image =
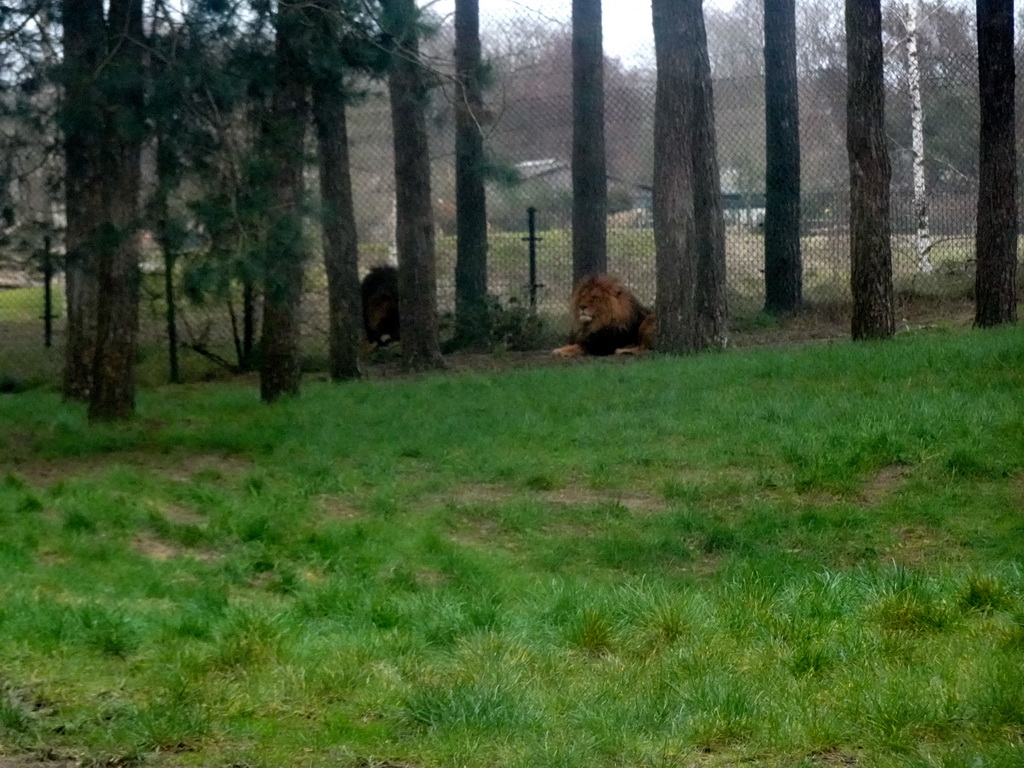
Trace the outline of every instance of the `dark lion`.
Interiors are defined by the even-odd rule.
[[[567,357],[589,355],[632,354],[652,348],[655,325],[655,315],[640,303],[631,291],[616,277],[604,274],[583,278],[573,293],[570,302],[572,328],[568,345],[554,350],[554,354]]]
[[[368,342],[375,346],[383,346],[400,340],[398,276],[396,268],[384,265],[372,268],[362,281],[361,290],[364,326]]]

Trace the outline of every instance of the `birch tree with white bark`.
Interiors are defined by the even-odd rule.
[[[931,249],[931,241],[929,225],[929,210],[924,160],[924,124],[918,39],[918,30],[921,17],[921,0],[909,0],[905,20],[907,37],[908,74],[911,103],[912,155],[913,183],[913,208],[916,224],[916,246],[918,257],[918,271],[922,273],[930,273],[932,269],[930,253]]]

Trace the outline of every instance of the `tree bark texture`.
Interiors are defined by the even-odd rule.
[[[800,243],[801,209],[800,204],[801,182],[795,0],[765,0],[764,12],[765,70],[769,74],[765,81],[766,152],[766,202],[764,228],[765,278],[765,311],[774,314],[792,312],[800,307],[802,300],[802,263]]]
[[[358,266],[358,243],[350,169],[345,97],[341,80],[321,79],[316,80],[313,90],[313,108],[318,140],[324,260],[328,286],[329,342],[329,366],[331,379],[338,382],[360,376],[359,362],[361,306]]]
[[[700,0],[653,0],[657,71],[655,114],[654,222],[657,266],[657,348],[665,352],[692,353],[726,344],[726,318],[724,226],[721,204],[719,171],[716,158],[710,68]]]
[[[64,139],[66,216],[65,253],[67,332],[62,390],[65,398],[86,400],[91,389],[92,369],[95,357],[98,296],[98,259],[96,252],[97,229],[104,218],[102,180],[105,172],[101,164],[101,155],[103,110],[95,84],[95,78],[106,47],[102,0],[62,0],[64,63],[63,71],[64,103],[62,122]]]
[[[124,419],[133,415],[135,388],[134,370],[138,323],[140,194],[141,178],[141,151],[146,132],[144,110],[145,83],[143,74],[145,43],[143,35],[143,0],[110,0],[108,14],[108,83],[104,95],[108,110],[103,151],[107,166],[103,186],[107,213],[102,246],[99,250],[99,288],[101,300],[97,307],[97,339],[89,404],[89,419],[94,420]]]
[[[428,139],[425,110],[427,99],[426,79],[421,66],[415,21],[417,13],[414,0],[384,0],[383,5],[386,26],[395,44],[388,81],[393,133],[396,194],[396,237],[399,267],[399,311],[401,322],[404,365],[411,370],[425,370],[443,367],[439,344],[436,305],[436,266]]]
[[[981,108],[979,183],[976,238],[976,326],[987,327],[1017,321],[1017,184],[1016,177],[1014,21],[1012,0],[977,0],[978,65]]]
[[[482,127],[481,50],[479,31],[479,0],[455,0],[455,64],[457,76],[456,87],[456,217],[457,234],[455,278],[456,304],[456,338],[460,345],[475,346],[487,342],[487,234],[486,197],[484,179],[485,159]]]
[[[692,118],[695,141],[693,145],[695,242],[697,254],[697,282],[696,289],[697,311],[697,347],[701,350],[725,348],[728,339],[725,240],[725,231],[714,117],[714,107],[710,61],[701,0],[682,3],[688,14],[687,28],[691,31],[690,54],[695,58],[694,111]]]
[[[880,0],[846,0],[847,61],[848,77],[847,108],[847,144],[851,183],[850,235],[851,239],[851,285],[853,302],[852,335],[855,340],[886,338],[894,334],[894,322],[890,228],[890,189],[891,171],[885,138],[883,63]]]
[[[359,286],[359,245],[355,225],[355,209],[352,197],[352,180],[348,157],[348,128],[345,112],[345,98],[340,82],[331,83],[318,81],[313,89],[313,110],[319,154],[319,170],[324,211],[324,265],[327,271],[330,358],[331,380],[338,381],[357,378],[359,374],[360,307]]]
[[[274,184],[274,207],[270,218],[265,253],[260,380],[261,397],[264,402],[272,402],[284,395],[297,395],[300,385],[300,316],[306,249],[302,230],[304,201],[303,166],[304,139],[308,110],[306,58],[300,42],[303,20],[300,2],[280,2],[276,22],[276,78],[269,121],[264,137],[272,163]]]
[[[573,188],[572,231],[573,275],[575,283],[587,275],[601,273],[607,271],[607,180],[605,134],[602,19],[601,0],[572,0],[572,68],[573,118],[572,179]]]

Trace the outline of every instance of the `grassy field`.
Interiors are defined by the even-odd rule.
[[[967,768],[1024,764],[1024,332],[1018,328],[988,332],[905,334],[885,344],[836,344],[794,351],[738,351],[696,358],[576,363],[507,373],[448,375],[332,386],[313,383],[295,400],[263,408],[252,386],[214,385],[148,390],[141,395],[138,420],[126,426],[88,427],[80,410],[43,391],[0,397],[0,765],[20,765],[33,756],[89,765],[421,767],[822,766]]]

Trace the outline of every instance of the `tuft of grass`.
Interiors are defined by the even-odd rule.
[[[967,610],[983,612],[1004,611],[1013,607],[1014,603],[1011,593],[1005,585],[997,577],[976,574],[969,577],[959,593],[959,604]]]
[[[11,696],[0,691],[0,733],[22,735],[28,732],[31,726],[31,717],[26,707]]]

